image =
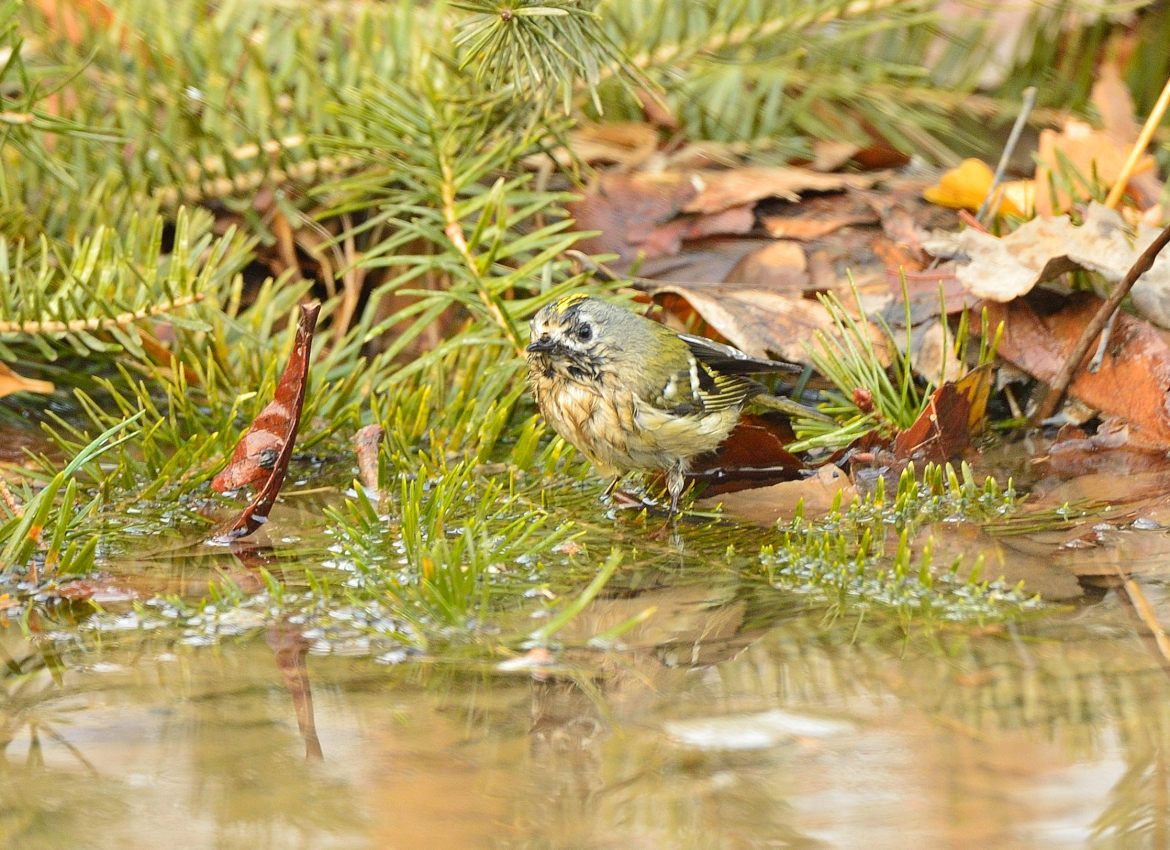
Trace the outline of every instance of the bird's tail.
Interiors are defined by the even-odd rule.
[[[829,422],[835,421],[829,416],[814,408],[788,398],[767,393],[762,393],[751,399],[753,403],[769,409],[780,411],[794,417],[809,418]]]

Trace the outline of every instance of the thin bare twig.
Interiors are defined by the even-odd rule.
[[[1093,341],[1106,325],[1122,301],[1142,274],[1149,270],[1158,255],[1170,240],[1170,226],[1167,226],[1138,258],[1128,271],[1123,281],[1116,287],[1087,324],[1050,388],[1031,416],[1030,424],[1035,426],[1054,414],[1072,381],[1073,376],[1088,352]]]
[[[1037,95],[1037,87],[1029,86],[1023,92],[1023,104],[1011,131],[996,168],[991,185],[975,217],[978,221],[982,222],[993,199],[998,207],[1002,199],[1002,195],[997,196],[997,190],[1002,180],[1008,164],[1030,115],[1034,109]]]
[[[1122,581],[1125,594],[1124,599],[1132,608],[1138,618],[1149,632],[1160,655],[1160,661],[1165,669],[1170,673],[1170,638],[1159,621],[1150,603],[1140,587],[1135,580],[1124,572],[1118,565],[1114,564],[1114,568]]]

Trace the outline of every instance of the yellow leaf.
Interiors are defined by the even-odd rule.
[[[943,174],[937,184],[924,190],[924,197],[929,202],[948,207],[973,210],[979,209],[992,186],[994,175],[990,167],[980,160],[971,158],[962,162],[958,167]],[[1031,211],[1033,190],[1031,181],[1018,181],[1000,186],[996,193],[1003,195],[998,208],[999,215],[1023,216]]]
[[[993,182],[993,172],[983,161],[970,157],[957,167],[943,174],[937,185],[927,188],[924,192],[924,196],[927,201],[943,206],[978,210]]]

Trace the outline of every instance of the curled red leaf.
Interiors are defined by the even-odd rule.
[[[220,492],[264,479],[251,503],[231,522],[219,528],[210,540],[214,542],[229,541],[251,534],[266,521],[284,480],[299,426],[308,372],[313,333],[320,308],[320,303],[300,304],[300,318],[290,360],[276,387],[273,401],[263,409],[237,445],[229,464],[211,483]]]

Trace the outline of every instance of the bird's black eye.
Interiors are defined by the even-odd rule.
[[[579,341],[583,342],[587,342],[591,340],[593,336],[593,330],[591,326],[586,324],[587,325],[581,325],[576,331],[576,336]]]

